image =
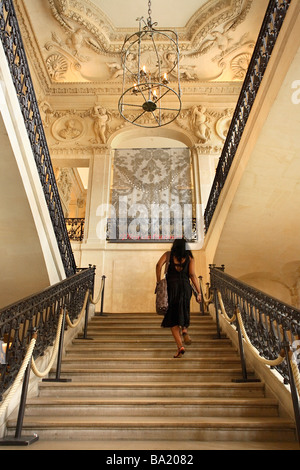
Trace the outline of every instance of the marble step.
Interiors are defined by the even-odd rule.
[[[124,416],[90,416],[86,417],[66,416],[25,416],[23,430],[24,434],[38,433],[40,439],[66,439],[67,435],[69,439],[92,440],[110,440],[123,439],[135,441],[144,440],[170,440],[187,441],[191,440],[208,441],[233,441],[279,441],[286,442],[295,440],[295,430],[291,421],[276,417],[190,417],[158,417],[134,416],[130,417]],[[8,434],[13,435],[17,420],[10,419],[8,423]]]
[[[74,378],[71,382],[64,383],[58,382],[41,382],[39,387],[40,397],[55,397],[57,398],[65,396],[74,397],[92,397],[111,398],[112,396],[116,398],[153,398],[162,397],[183,398],[182,387],[169,382],[123,382],[99,382],[95,381],[85,382],[77,382]],[[237,383],[229,381],[227,382],[192,382],[184,382],[184,387],[188,392],[190,398],[225,398],[264,398],[264,384],[260,382]]]
[[[229,417],[263,416],[267,417],[274,416],[278,416],[278,405],[275,399],[235,398],[190,398],[188,392],[183,391],[184,397],[146,398],[122,398],[82,397],[78,398],[65,396],[62,398],[51,398],[47,397],[36,399],[27,400],[26,416],[76,416],[80,417],[97,416],[163,416],[192,417],[196,415],[200,417],[208,416]]]
[[[93,327],[100,328],[105,325],[110,326],[117,326],[115,327],[122,326],[132,327],[145,326],[149,326],[161,328],[161,324],[163,317],[157,317],[144,319],[120,318],[121,319],[111,318],[93,317],[89,323],[89,327]],[[194,318],[196,319],[191,319],[191,327],[195,328],[206,327],[216,327],[216,326],[212,319],[206,318],[202,320],[198,318]]]
[[[98,337],[92,338],[88,331],[87,337],[91,338],[86,340],[79,337],[74,340],[71,347],[67,348],[69,352],[74,347],[78,348],[79,347],[83,349],[92,346],[97,346],[106,347],[108,346],[113,349],[118,347],[127,348],[125,347],[134,348],[159,348],[160,350],[164,348],[172,348],[172,352],[176,347],[174,341],[171,335],[159,338],[143,337],[134,336],[130,338],[127,336],[111,337],[109,334],[102,337]],[[203,337],[197,340],[192,336],[193,343],[190,347],[193,349],[197,347],[210,347],[216,350],[223,347],[232,348],[231,341],[227,339],[216,339]]]
[[[118,368],[112,369],[106,368],[101,365],[90,367],[83,366],[81,369],[77,366],[71,367],[63,363],[61,371],[61,378],[69,379],[73,379],[77,381],[106,381],[110,380],[114,381],[142,381],[144,382],[169,381],[176,384],[180,379],[181,383],[194,381],[198,383],[211,381],[214,382],[237,380],[242,379],[242,374],[239,367],[234,368],[222,367],[213,369],[213,374],[211,368],[199,368],[193,367],[185,368],[179,367],[151,369],[147,368]],[[253,376],[252,372],[248,371],[249,378]],[[50,378],[54,376],[55,372],[50,374]],[[182,361],[180,359],[175,361]]]
[[[136,348],[131,345],[127,347],[120,347],[117,345],[114,347],[109,347],[109,345],[103,345],[100,341],[97,345],[83,344],[80,345],[76,344],[72,348],[67,350],[64,360],[71,358],[75,360],[84,354],[85,358],[89,358],[94,356],[102,359],[107,356],[111,358],[116,357],[120,358],[125,357],[129,358],[133,357],[146,358],[146,357],[153,358],[171,358],[176,351],[173,345],[167,345],[163,348],[151,347],[141,347],[141,345],[136,345]],[[187,353],[192,351],[193,358],[208,358],[223,355],[220,357],[229,356],[236,357],[236,352],[230,347],[221,347],[217,348],[211,347],[198,347],[193,345],[188,348]]]
[[[192,368],[213,370],[225,367],[230,368],[236,368],[241,369],[241,362],[239,356],[227,356],[200,358],[188,357],[188,352],[187,351],[183,357],[175,360],[173,356],[160,358],[155,357],[151,358],[147,358],[135,357],[129,358],[125,356],[121,357],[115,357],[105,356],[100,359],[97,355],[93,356],[74,356],[70,354],[65,357],[63,363],[63,368],[81,369],[85,368],[88,370],[97,368],[114,370],[112,369],[136,369],[138,370],[147,368],[150,373],[152,369],[173,369],[188,370]],[[176,351],[172,351],[174,356]]]
[[[108,335],[112,337],[116,336],[121,337],[142,337],[146,339],[148,337],[158,337],[167,338],[171,337],[170,329],[161,328],[160,326],[156,327],[141,327],[131,326],[125,327],[119,326],[112,327],[104,325],[98,328],[88,327],[88,335],[93,336],[103,336]],[[205,326],[200,328],[190,328],[189,333],[193,339],[208,336],[212,336],[216,335],[216,328],[213,326]]]

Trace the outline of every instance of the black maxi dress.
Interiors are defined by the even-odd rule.
[[[180,265],[175,266],[173,256],[171,256],[169,265],[166,276],[167,280],[168,300],[168,309],[162,322],[161,327],[168,328],[175,326],[179,326],[188,328],[190,324],[190,302],[192,294],[192,290],[189,279],[189,268],[190,258],[188,255],[184,262]],[[179,268],[179,270],[175,268]]]

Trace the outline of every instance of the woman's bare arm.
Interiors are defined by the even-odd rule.
[[[197,301],[200,302],[201,300],[201,294],[199,282],[198,278],[195,271],[195,261],[192,257],[190,260],[189,267],[189,276],[194,286],[197,291],[198,295],[197,296]]]
[[[161,271],[163,266],[167,261],[167,252],[163,254],[159,260],[156,265],[156,275],[157,281],[158,283],[161,279]]]

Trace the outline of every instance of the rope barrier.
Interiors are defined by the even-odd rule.
[[[3,402],[0,407],[0,419],[2,415],[3,415],[7,408],[12,397],[22,381],[27,367],[31,358],[32,358],[32,354],[36,343],[36,336],[35,334],[33,338],[32,338],[27,350],[26,354],[20,369],[12,386],[8,394]]]
[[[213,298],[213,294],[209,295],[211,296],[207,298],[206,295],[203,290],[203,285],[201,277],[200,279],[200,285],[202,293],[202,297],[206,305],[207,305],[212,302]]]
[[[93,300],[91,293],[90,295],[90,302],[94,305],[98,304],[101,298],[101,296],[104,286],[104,277],[102,277],[102,279],[100,289],[98,296],[96,300]]]
[[[293,372],[294,379],[298,394],[300,397],[300,377],[299,368],[297,363],[294,359],[293,356],[290,361],[292,370]]]
[[[59,343],[63,318],[63,310],[59,318],[56,336],[54,347],[52,351],[51,358],[48,366],[44,372],[40,372],[37,368],[36,364],[33,358],[32,359],[31,369],[37,377],[42,378],[46,376],[50,371],[52,367],[58,351]]]
[[[243,336],[246,342],[250,347],[252,351],[258,359],[261,362],[267,365],[272,367],[280,365],[284,361],[285,357],[285,353],[281,352],[277,359],[271,360],[266,359],[260,356],[260,355],[256,348],[252,345],[250,340],[245,329],[240,310],[237,306],[236,312],[231,319],[229,318],[226,312],[223,301],[222,296],[220,291],[218,291],[218,298],[222,312],[227,321],[233,323],[237,318],[240,325]],[[299,368],[297,363],[294,359],[290,350],[290,362],[293,373],[294,378],[296,387],[300,397],[300,375]]]
[[[37,367],[35,362],[32,356],[34,348],[36,344],[37,335],[35,333],[29,345],[24,359],[13,385],[12,386],[4,401],[1,403],[0,410],[0,419],[6,410],[9,404],[12,397],[15,393],[20,384],[23,379],[25,372],[30,360],[31,360],[31,369],[37,377],[42,378],[46,376],[50,371],[56,358],[58,350],[60,338],[61,334],[62,334],[63,310],[62,310],[59,318],[54,346],[51,354],[51,358],[47,367],[44,372],[40,372]],[[88,289],[85,296],[84,304],[81,311],[79,317],[75,323],[72,323],[67,313],[66,318],[68,324],[71,328],[75,328],[79,323],[83,314],[84,314],[89,296],[90,291]]]
[[[252,351],[259,360],[261,362],[272,367],[277,366],[283,362],[285,358],[285,354],[283,357],[281,354],[277,358],[273,360],[269,360],[260,356],[259,352],[257,350],[252,344],[247,334],[243,321],[240,310],[237,306],[236,311],[236,312],[232,318],[229,318],[226,312],[223,301],[222,296],[220,291],[218,291],[218,297],[220,304],[222,313],[223,313],[227,321],[231,323],[233,323],[236,319],[237,318],[241,328],[242,333],[247,344],[248,344]]]
[[[83,315],[84,315],[87,303],[89,296],[89,289],[86,293],[84,303],[78,318],[76,322],[74,323],[71,322],[68,312],[66,315],[66,319],[67,323],[70,328],[76,328],[80,322]]]
[[[232,318],[229,317],[226,312],[222,297],[220,291],[217,291],[218,298],[221,309],[222,312],[224,316],[229,323],[232,323],[236,321],[236,314],[234,314]]]

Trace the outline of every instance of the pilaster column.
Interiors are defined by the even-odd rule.
[[[86,215],[84,241],[87,245],[95,245],[96,248],[105,248],[105,234],[106,220],[109,215],[108,211],[109,207],[111,168],[112,152],[110,148],[100,146],[94,149],[94,153],[90,161],[88,190],[87,197]]]
[[[199,176],[200,194],[202,209],[202,214],[204,214],[205,210],[209,197],[213,182],[215,177],[216,167],[218,161],[219,155],[212,152],[210,148],[206,149],[200,146],[197,146],[195,152],[195,158],[197,158],[197,163],[199,171]]]

